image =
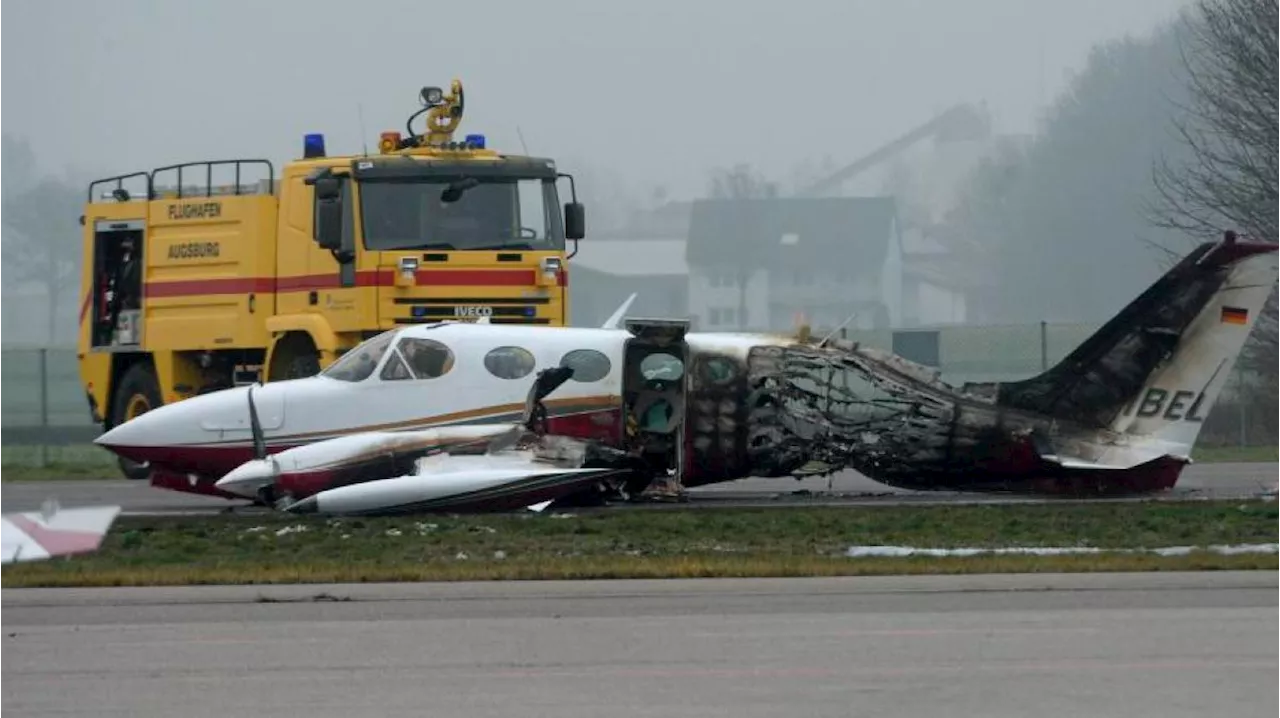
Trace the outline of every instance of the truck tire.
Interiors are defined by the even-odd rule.
[[[310,377],[319,373],[321,369],[320,367],[318,354],[313,351],[294,356],[289,361],[284,379],[293,379]]]
[[[151,365],[145,362],[140,362],[129,367],[123,375],[115,391],[111,421],[111,427],[120,425],[149,411],[163,404],[157,379]],[[151,468],[120,456],[118,463],[125,477],[132,480],[148,480],[151,475]]]

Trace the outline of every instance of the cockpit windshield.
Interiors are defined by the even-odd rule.
[[[430,180],[372,180],[362,182],[360,187],[365,247],[371,250],[469,250],[492,249],[557,250],[565,247],[554,181],[549,179],[480,178],[459,176]]]
[[[321,376],[341,381],[354,382],[362,381],[370,376],[398,334],[398,330],[390,330],[382,333],[365,341],[344,354],[321,372]]]

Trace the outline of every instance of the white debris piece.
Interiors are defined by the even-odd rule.
[[[276,531],[276,536],[283,536],[288,534],[305,532],[309,529],[304,525],[293,525],[284,527]]]
[[[1162,556],[1190,555],[1194,550],[1227,555],[1258,553],[1277,553],[1280,548],[1280,544],[1246,544],[1242,545],[1231,545],[1189,546],[1134,549],[1106,549],[1094,547],[1015,547],[993,548],[931,548],[900,546],[850,546],[844,554],[850,558],[873,557],[904,557],[908,556],[961,557],[987,554],[998,555],[1077,555],[1107,553],[1152,553]]]

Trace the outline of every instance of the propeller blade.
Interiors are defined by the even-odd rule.
[[[253,439],[254,459],[265,459],[267,456],[265,441],[253,397],[254,386],[250,386],[247,394],[248,398],[250,422],[250,426]]]

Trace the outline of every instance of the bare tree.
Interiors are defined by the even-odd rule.
[[[60,179],[45,179],[34,186],[25,188],[0,202],[0,219],[17,233],[20,243],[18,247],[13,247],[7,262],[19,275],[44,285],[49,301],[45,341],[50,344],[65,343],[69,335],[63,333],[59,324],[59,297],[64,287],[77,285],[81,263],[81,228],[78,221],[83,205],[83,197],[76,187]]]
[[[1278,23],[1277,0],[1198,0],[1182,25],[1182,60],[1189,94],[1173,127],[1188,156],[1180,162],[1160,161],[1153,174],[1159,195],[1156,222],[1201,240],[1232,228],[1251,238],[1271,242],[1277,241],[1278,130]],[[1251,395],[1250,411],[1273,438],[1277,399],[1277,294],[1273,291],[1242,354],[1239,368],[1258,383]]]
[[[731,168],[715,170],[711,176],[708,189],[710,197],[714,199],[740,200],[747,199],[771,199],[779,196],[779,184],[767,180],[762,176],[754,172],[750,166],[745,164],[738,164]],[[750,328],[748,317],[747,287],[752,269],[738,260],[736,276],[739,297],[736,318],[739,327],[745,329]]]

